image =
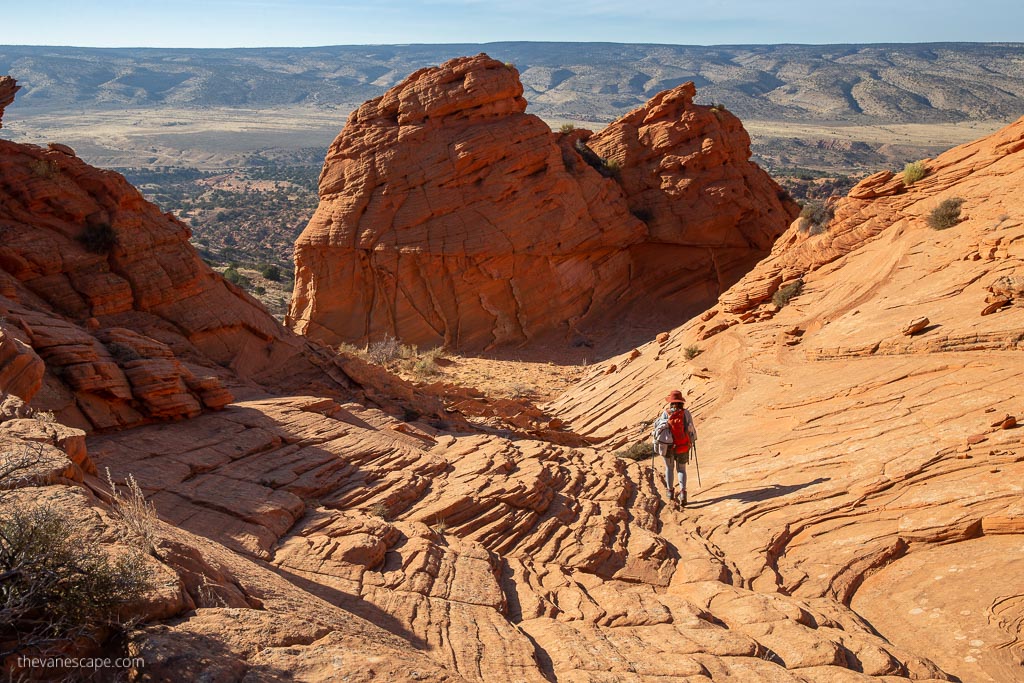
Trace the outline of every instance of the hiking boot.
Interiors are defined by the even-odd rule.
[[[679,497],[679,503],[680,507],[686,507],[687,501],[687,495],[685,490],[682,490]]]

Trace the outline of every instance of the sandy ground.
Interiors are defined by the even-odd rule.
[[[88,162],[101,167],[190,166],[209,170],[233,165],[250,153],[268,149],[298,149],[316,147],[326,149],[343,127],[351,108],[341,105],[312,109],[307,106],[266,109],[229,108],[187,109],[163,108],[33,114],[31,119],[21,118],[16,105],[6,113],[3,136],[15,141],[42,144],[56,139],[70,145]],[[916,147],[949,147],[981,137],[1004,126],[1006,122],[988,121],[936,124],[849,125],[832,122],[791,122],[743,120],[756,147],[758,140],[796,138],[807,140],[834,139]],[[543,119],[555,130],[568,123],[582,129],[601,130],[606,123],[552,117]]]
[[[799,123],[753,120],[744,120],[743,125],[755,142],[759,138],[795,138],[812,140],[825,139],[834,139],[846,141],[860,141],[872,144],[886,144],[916,146],[934,146],[951,147],[980,138],[1005,126],[1007,122],[997,121],[977,121],[957,123],[923,124],[896,124],[861,126],[832,123]]]

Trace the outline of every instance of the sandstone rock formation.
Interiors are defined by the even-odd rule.
[[[1024,204],[1017,189],[1024,180],[1024,118],[991,136],[925,161],[929,174],[908,188],[888,171],[867,179],[836,205],[835,217],[824,234],[808,235],[797,220],[766,259],[721,298],[717,306],[657,342],[640,347],[639,358],[611,358],[552,407],[573,431],[615,447],[641,437],[665,392],[681,384],[699,425],[698,449],[704,488],[692,493],[687,525],[734,563],[734,579],[744,586],[810,600],[829,598],[850,605],[893,643],[928,657],[964,681],[1009,681],[1023,677],[1021,624],[1024,608],[1019,548],[1024,526],[1020,497],[1024,455],[1018,429],[1001,427],[1022,408],[1024,309],[1016,300],[982,317],[986,297],[1002,294],[1024,266]],[[946,231],[929,228],[927,217],[943,199],[963,198],[961,222]],[[782,308],[772,295],[797,278],[805,284]],[[910,337],[902,334],[908,319],[931,321]]]
[[[0,127],[2,127],[2,121],[4,110],[14,100],[15,94],[21,87],[16,85],[16,81],[9,76],[0,76]]]
[[[854,350],[879,329],[924,351],[934,330],[903,338],[896,324],[922,313],[955,332],[941,308],[984,291],[980,268],[1001,275],[1019,261],[1020,221],[1002,221],[992,259],[960,259],[982,213],[968,200],[969,219],[944,234],[905,226],[806,276],[805,291],[769,320],[725,327],[689,365],[683,360],[699,326],[733,318],[718,309],[602,367],[552,408],[578,444],[436,420],[437,395],[307,344],[271,324],[258,347],[260,310],[193,260],[179,224],[123,221],[122,204],[150,217],[156,209],[136,203],[119,177],[89,169],[63,151],[0,146],[1,177],[18,179],[21,165],[60,153],[61,182],[37,185],[2,244],[4,335],[22,342],[1,356],[0,377],[26,378],[32,405],[42,407],[62,390],[70,403],[57,417],[152,410],[125,429],[89,434],[38,415],[0,421],[0,459],[27,447],[43,453],[34,476],[7,483],[18,506],[50,503],[83,521],[84,531],[117,553],[130,544],[97,471],[137,480],[159,513],[150,563],[157,585],[135,612],[144,620],[129,636],[128,651],[146,662],[134,675],[143,680],[311,681],[781,681],[952,680],[930,657],[949,659],[896,622],[880,637],[849,602],[880,624],[928,611],[937,628],[985,642],[1019,624],[1012,558],[997,566],[992,534],[1018,534],[1020,446],[1016,430],[990,426],[997,417],[1018,415],[1016,350],[976,359],[963,347],[951,353],[828,356],[838,338]],[[700,423],[705,491],[691,490],[692,509],[669,510],[646,461],[628,461],[611,452],[639,432],[682,369]],[[924,581],[871,572],[900,557],[949,549],[997,578],[968,605],[943,602]],[[91,200],[112,210],[118,243],[93,267],[111,287],[88,286],[85,253],[51,198],[72,179],[87,183]],[[879,287],[843,272],[891,252],[910,260]],[[979,338],[993,344],[1018,326],[1019,306],[977,319]],[[177,421],[156,421],[166,407],[227,400],[222,387],[236,397],[220,410]],[[834,317],[838,304],[853,304],[872,324],[853,332]],[[144,304],[146,272],[179,284]],[[905,281],[947,261],[947,269],[918,294]],[[906,601],[877,615],[871,584]],[[134,238],[153,244],[153,263],[126,246]],[[985,600],[992,600],[993,622],[980,623]],[[486,397],[468,395],[459,405],[487,404]],[[209,368],[219,383],[193,380]],[[42,254],[40,233],[58,247]],[[175,265],[194,278],[174,280]]]
[[[537,117],[524,113],[526,105],[515,69],[481,55],[418,71],[390,91],[356,109],[329,150],[320,181],[321,205],[296,244],[296,281],[290,316],[295,330],[326,342],[374,340],[391,333],[410,343],[468,348],[529,341],[552,331],[565,336],[621,316],[638,300],[656,293],[677,318],[706,307],[762,255],[795,215],[796,207],[767,176],[749,161],[749,139],[731,113],[694,104],[692,83],[664,93],[593,138],[596,152],[587,147],[587,131],[556,135]]]
[[[0,140],[0,389],[28,401],[37,409],[54,411],[62,422],[87,429],[119,427],[154,419],[196,416],[203,408],[220,408],[232,400],[232,391],[225,385],[253,379],[265,382],[313,380],[326,374],[315,362],[315,349],[286,331],[251,298],[210,270],[188,244],[189,228],[145,200],[121,175],[87,166],[68,147],[52,143],[48,149]],[[352,385],[340,370],[329,368],[341,386]],[[14,95],[7,78],[4,92]]]

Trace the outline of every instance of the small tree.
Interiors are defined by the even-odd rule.
[[[282,274],[280,267],[276,265],[271,264],[263,267],[261,271],[261,275],[268,280],[276,282],[280,281]]]

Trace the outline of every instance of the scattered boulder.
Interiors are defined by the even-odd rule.
[[[902,334],[906,336],[911,336],[923,330],[931,323],[927,317],[919,317],[910,321],[902,330]]]
[[[991,297],[994,299],[981,311],[980,315],[985,316],[996,312],[1009,305],[1012,301],[1008,298],[1003,296]]]
[[[992,428],[1005,429],[1010,429],[1016,426],[1017,422],[1015,416],[1007,414],[1005,417],[996,421],[991,424]]]

